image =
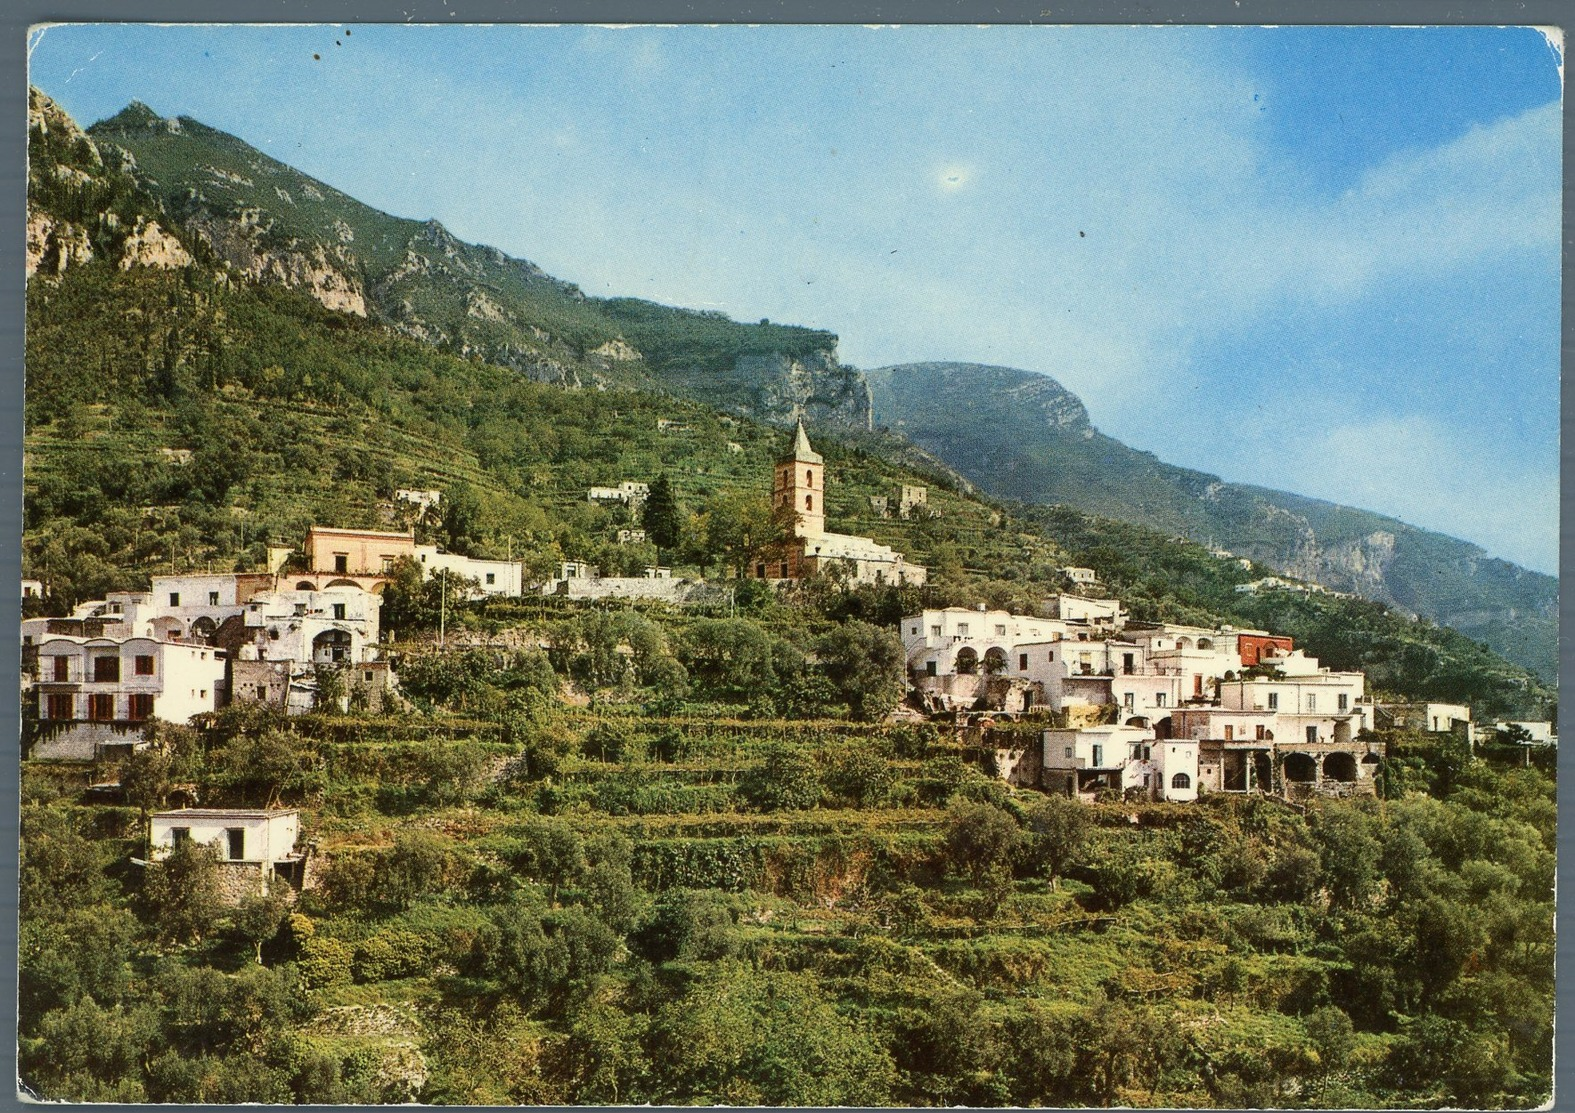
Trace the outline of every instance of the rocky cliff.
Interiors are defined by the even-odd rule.
[[[375,319],[407,337],[514,370],[523,377],[564,387],[660,389],[783,424],[798,418],[866,430],[872,420],[869,392],[859,373],[836,362],[834,335],[786,326],[744,324],[713,313],[699,313],[627,299],[595,300],[529,261],[458,239],[436,220],[411,221],[384,214],[194,119],[164,119],[143,104],[134,104],[88,130],[101,146],[123,153],[141,188],[159,198],[191,245],[242,280],[299,287],[330,309]],[[29,243],[37,267],[81,257],[83,248],[71,229],[39,225]]]

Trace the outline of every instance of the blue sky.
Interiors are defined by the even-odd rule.
[[[939,359],[1006,364],[1052,375],[1082,396],[1101,430],[1177,464],[1394,514],[1542,571],[1557,571],[1561,60],[1536,30],[1481,28],[584,28],[353,26],[270,28],[56,27],[34,38],[30,78],[85,125],[139,98],[164,115],[192,115],[375,206],[410,218],[436,217],[462,238],[499,246],[595,293],[627,295],[836,330],[844,360],[863,367]]]

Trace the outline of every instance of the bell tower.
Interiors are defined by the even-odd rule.
[[[772,499],[773,508],[790,507],[795,515],[795,537],[819,536],[825,532],[824,497],[824,462],[822,456],[813,450],[801,421],[797,425],[792,452],[778,460],[775,468]]]

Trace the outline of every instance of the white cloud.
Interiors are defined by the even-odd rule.
[[[1476,440],[1467,429],[1449,428],[1423,416],[1354,421],[1309,431],[1309,436],[1284,441],[1273,457],[1274,485],[1300,493],[1391,514],[1422,528],[1441,529],[1477,543],[1492,554],[1556,575],[1558,566],[1559,474],[1523,465],[1507,446]],[[1460,521],[1469,520],[1471,528],[1461,529]]]

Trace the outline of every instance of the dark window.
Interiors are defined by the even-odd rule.
[[[258,684],[256,687],[256,698],[260,701],[267,701],[268,697],[268,688],[266,684]]]
[[[1270,692],[1267,698],[1267,708],[1272,711],[1278,709],[1279,700],[1278,693]]]
[[[180,606],[180,594],[177,592],[173,592],[169,594],[169,606],[176,607]]]
[[[1172,788],[1181,790],[1190,789],[1190,779],[1188,775],[1184,773],[1176,773],[1172,779]]]
[[[1020,671],[1026,671],[1028,668],[1028,654],[1019,654],[1019,667]]]
[[[68,720],[74,718],[73,696],[66,694],[52,694],[47,697],[47,718],[54,720]]]
[[[1123,674],[1129,675],[1133,673],[1135,668],[1134,661],[1134,654],[1127,653],[1123,655]]]
[[[117,682],[120,678],[120,660],[118,656],[100,656],[93,659],[93,678],[95,682]]]
[[[175,827],[171,829],[171,838],[172,844],[176,849],[187,845],[190,841],[191,835],[190,828],[186,827]]]
[[[56,682],[66,682],[69,678],[69,658],[65,656],[57,656],[53,658],[53,680]]]
[[[114,696],[110,694],[94,694],[89,697],[89,718],[94,721],[111,721],[114,717]]]
[[[1316,725],[1310,725],[1306,727],[1306,739],[1309,744],[1317,744],[1318,740],[1317,728]]]
[[[805,500],[805,507],[806,511],[813,511],[813,496],[806,495]]]
[[[1338,706],[1338,710],[1345,711],[1349,709],[1349,696],[1345,693],[1340,693],[1337,698]]]
[[[150,676],[154,675],[154,657],[151,655],[136,655],[134,659],[134,674],[140,676]]]
[[[490,585],[495,583],[495,573],[486,573],[485,578],[485,582]]]
[[[336,572],[344,573],[348,571],[348,554],[335,554],[334,559]]]
[[[144,693],[134,693],[129,698],[129,719],[133,721],[143,721],[152,716],[154,698],[152,694]]]
[[[931,676],[937,676],[937,661],[931,660],[926,662],[926,675]]]
[[[813,487],[814,478],[812,469],[806,469],[806,486]]]
[[[337,620],[343,620],[346,616],[346,605],[342,603],[334,603],[332,607],[333,618]]]
[[[238,861],[244,859],[245,833],[245,828],[226,828],[228,859]]]

